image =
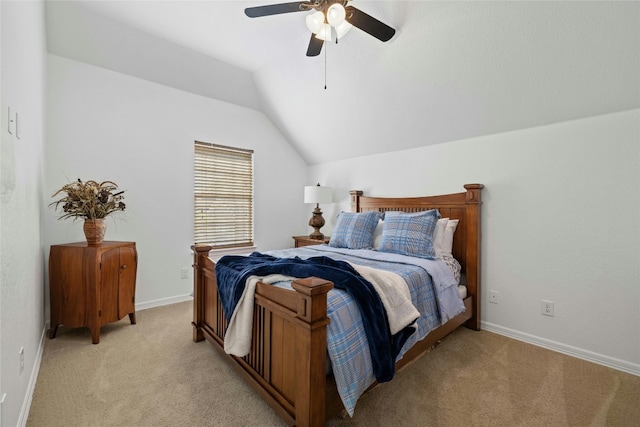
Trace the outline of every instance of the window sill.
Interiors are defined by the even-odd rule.
[[[212,260],[216,261],[223,256],[228,255],[247,255],[254,251],[258,247],[254,246],[246,246],[248,247],[229,248],[213,249],[209,252],[209,256]]]

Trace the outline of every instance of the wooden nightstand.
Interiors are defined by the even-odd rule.
[[[313,239],[312,239],[307,235],[303,236],[293,236],[294,242],[295,242],[295,246],[293,247],[300,247],[312,245],[319,245],[325,243],[329,243],[330,238],[329,236],[325,236],[323,240]]]
[[[85,242],[56,245],[52,245],[50,250],[49,269],[51,320],[49,339],[55,338],[58,326],[62,324],[68,327],[89,327],[93,343],[98,345],[101,326],[119,320],[128,315],[131,324],[136,324],[135,309],[135,289],[137,265],[137,254],[135,242],[104,241],[100,246],[90,246]]]

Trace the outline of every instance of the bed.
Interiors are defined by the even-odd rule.
[[[345,405],[339,394],[335,377],[327,372],[328,362],[327,331],[329,323],[327,297],[335,285],[330,281],[314,277],[293,280],[289,289],[260,282],[255,283],[255,293],[252,299],[253,321],[249,354],[243,357],[228,355],[223,348],[229,321],[223,310],[216,279],[216,264],[210,256],[211,246],[194,245],[194,288],[193,341],[207,340],[229,360],[238,372],[289,425],[308,426],[322,426],[329,418],[344,411]],[[364,196],[361,191],[351,191],[351,211],[355,213],[400,211],[408,213],[418,213],[435,209],[444,217],[458,221],[452,244],[452,254],[459,264],[466,291],[463,301],[464,311],[432,330],[422,339],[411,346],[395,364],[396,371],[419,357],[445,336],[462,325],[475,330],[480,330],[480,213],[482,184],[466,184],[462,193],[421,197],[385,198]],[[374,382],[369,389],[378,384]]]

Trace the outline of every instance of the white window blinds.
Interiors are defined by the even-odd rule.
[[[195,243],[211,245],[218,248],[253,246],[253,151],[195,141],[194,164],[194,195]]]

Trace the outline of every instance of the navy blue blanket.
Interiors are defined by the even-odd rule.
[[[306,259],[296,258],[279,258],[255,252],[248,256],[224,256],[217,263],[215,269],[219,295],[228,322],[243,292],[247,278],[253,275],[261,277],[271,274],[281,274],[301,278],[313,276],[333,282],[335,288],[344,290],[354,299],[362,314],[364,329],[370,346],[374,374],[378,382],[391,381],[395,371],[395,360],[406,340],[416,330],[410,326],[392,336],[389,327],[386,312],[374,287],[346,262],[334,260],[323,255]]]

